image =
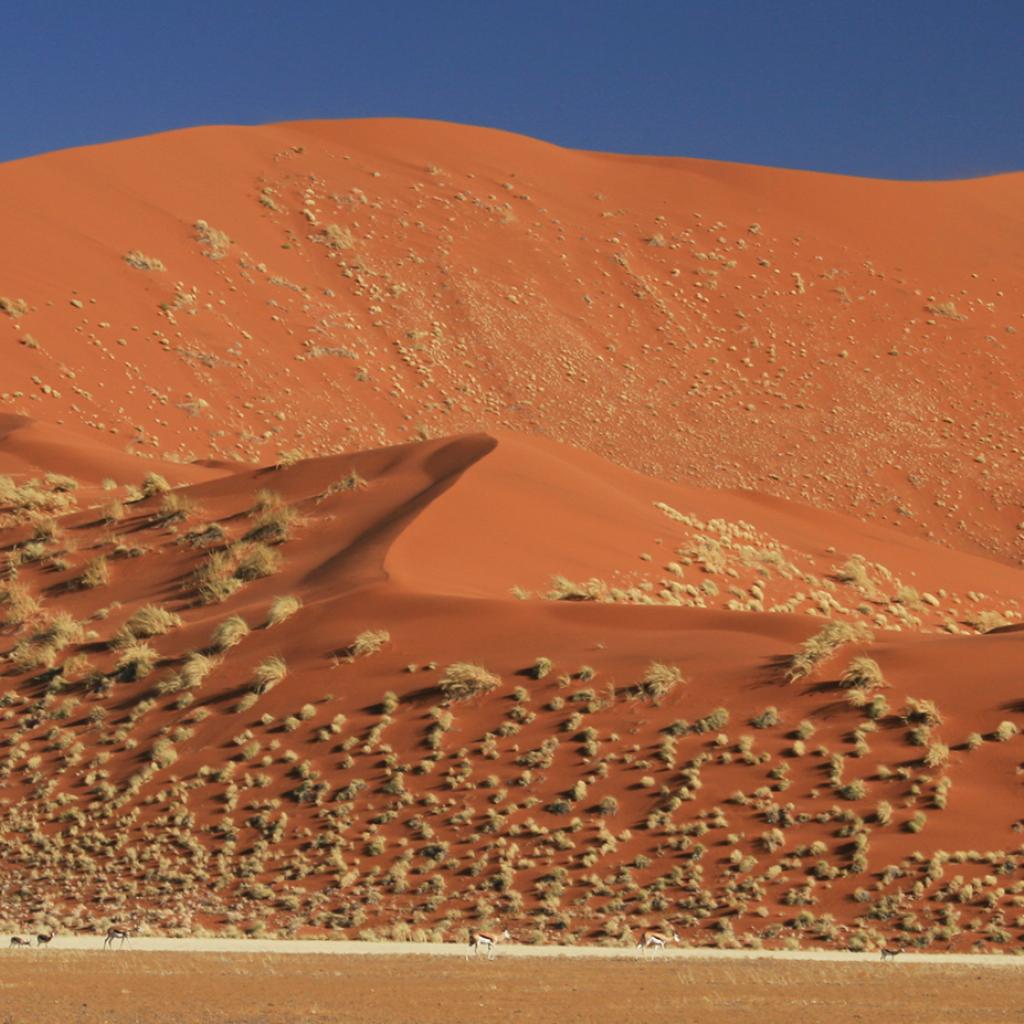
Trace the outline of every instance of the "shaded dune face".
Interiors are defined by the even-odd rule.
[[[6,244],[0,256],[0,338],[6,354],[0,410],[63,425],[129,451],[165,459],[268,462],[292,448],[311,455],[485,429],[540,433],[657,477],[705,486],[749,489],[900,527],[901,532],[1017,563],[1022,553],[1019,332],[1022,328],[1021,175],[961,182],[897,183],[679,159],[657,159],[574,152],[507,133],[428,122],[370,120],[196,129],[39,157],[0,166]]]
[[[1022,665],[1017,324],[1020,320],[1019,175],[973,182],[897,184],[717,164],[572,152],[504,133],[419,122],[368,121],[191,130],[0,166],[0,194],[12,241],[0,255],[0,552],[0,849],[8,930],[121,926],[429,939],[510,927],[517,940],[628,943],[652,927],[701,943],[1001,948],[1022,938],[1019,788]]]

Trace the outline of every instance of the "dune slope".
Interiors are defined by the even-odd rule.
[[[104,438],[125,452],[176,462],[212,459],[267,463],[284,451],[318,455],[480,430],[542,434],[659,478],[705,487],[742,488],[884,523],[910,535],[1017,564],[1024,553],[1020,343],[1024,311],[1023,176],[960,182],[898,183],[713,163],[575,152],[507,133],[428,122],[372,120],[193,129],[0,165],[5,244],[0,255],[0,410]]]
[[[0,856],[8,927],[94,928],[110,920],[188,934],[199,928],[430,939],[503,922],[523,941],[618,942],[665,922],[695,943],[870,945],[894,939],[937,949],[1020,941],[1019,689],[1024,633],[1000,624],[1019,619],[1020,570],[908,538],[903,531],[772,499],[657,481],[548,440],[483,433],[250,469],[195,468],[211,477],[173,489],[155,472],[90,496],[59,478],[4,487],[2,545],[14,569],[0,591],[4,649],[0,727]]]

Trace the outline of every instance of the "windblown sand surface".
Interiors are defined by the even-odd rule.
[[[907,964],[746,961],[672,961],[501,959],[482,964],[434,957],[382,958],[274,957],[233,954],[77,953],[51,951],[39,956],[15,953],[4,961],[4,1018],[14,1024],[74,1021],[78,1024],[158,1024],[172,1016],[183,1024],[308,1024],[315,1021],[342,1024],[505,1024],[508,1020],[561,1021],[574,1024],[642,1018],[655,1024],[786,1023],[797,1017],[841,1023],[888,1019],[912,1024],[990,1022],[1016,1019],[1024,997],[1024,980],[1018,970],[991,972],[982,967],[940,967]]]
[[[0,895],[10,931],[94,932],[112,923],[184,935],[198,931],[462,941],[472,927],[508,927],[519,940],[613,944],[657,926],[702,946],[870,949],[889,941],[938,952],[1017,947],[1023,934],[1021,506],[1019,175],[976,182],[902,185],[713,164],[576,154],[500,133],[420,123],[365,122],[190,131],[0,166],[0,193],[13,240],[1,255],[0,542],[8,562],[0,586]]]

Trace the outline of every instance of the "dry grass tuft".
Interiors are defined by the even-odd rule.
[[[447,667],[438,685],[445,698],[450,701],[461,701],[495,690],[501,683],[501,678],[481,666],[468,663],[455,663]]]
[[[290,595],[274,597],[268,611],[267,622],[268,627],[279,625],[298,612],[302,606],[301,600],[297,597]]]

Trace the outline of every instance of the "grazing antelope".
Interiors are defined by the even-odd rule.
[[[19,947],[30,947],[30,940],[22,938],[18,936],[12,936],[9,945],[10,948]]]
[[[51,931],[49,934],[36,934],[36,943],[37,947],[47,945],[51,942],[54,937],[55,933]]]
[[[679,944],[679,939],[676,933],[667,934],[663,932],[647,930],[642,933],[641,941],[637,945],[638,954],[642,955],[649,948],[663,951],[669,941]]]
[[[474,957],[478,955],[481,948],[487,948],[487,959],[493,959],[496,945],[500,942],[511,940],[511,936],[507,928],[502,933],[482,932],[470,932],[469,946],[474,952]],[[467,949],[467,959],[470,957]]]
[[[120,940],[121,948],[130,935],[130,931],[125,928],[110,927],[106,934],[103,945],[103,949],[112,948],[115,941]]]
[[[894,949],[886,947],[881,948],[881,961],[890,960],[894,960],[899,954],[903,952],[903,948],[896,948]]]

